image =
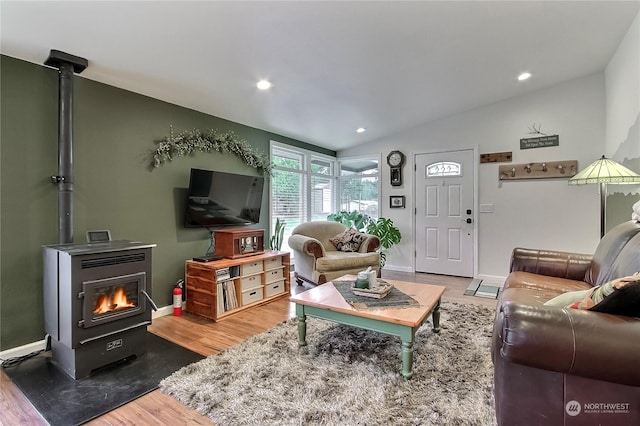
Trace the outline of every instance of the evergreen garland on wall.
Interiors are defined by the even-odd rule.
[[[246,140],[239,137],[233,132],[219,133],[215,130],[210,130],[203,132],[197,129],[182,132],[174,136],[172,126],[169,136],[157,141],[158,147],[152,154],[152,166],[156,168],[177,157],[192,155],[198,152],[210,152],[230,153],[234,154],[240,158],[248,165],[258,170],[261,175],[271,176],[273,166],[268,155],[256,151]]]

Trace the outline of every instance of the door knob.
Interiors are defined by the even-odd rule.
[[[472,210],[471,209],[467,209],[466,212],[467,215],[471,215],[472,214]]]
[[[472,224],[472,219],[471,218],[467,218],[466,221],[466,223],[470,224],[471,222]]]

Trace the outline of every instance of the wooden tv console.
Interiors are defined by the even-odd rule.
[[[289,252],[273,251],[268,250],[260,254],[234,259],[225,259],[208,262],[199,262],[188,259],[185,264],[186,298],[186,311],[217,321],[235,313],[260,305],[272,300],[283,297],[288,297],[290,292],[290,256]]]

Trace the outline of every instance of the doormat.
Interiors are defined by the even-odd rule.
[[[492,285],[488,284],[482,284],[482,279],[473,279],[464,293],[463,295],[480,297],[493,299],[497,299],[499,295],[502,288],[501,286]]]
[[[95,418],[150,392],[158,388],[159,382],[184,366],[202,360],[203,356],[191,351],[151,333],[147,333],[147,353],[131,360],[105,367],[95,371],[87,378],[74,380],[56,367],[51,361],[51,352],[46,352],[3,370],[13,383],[19,388],[51,426],[79,425]]]

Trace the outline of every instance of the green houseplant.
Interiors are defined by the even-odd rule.
[[[359,231],[377,236],[380,240],[381,246],[378,250],[380,257],[380,265],[382,269],[386,262],[386,255],[385,251],[395,244],[398,244],[401,240],[401,234],[399,228],[396,227],[391,219],[383,218],[373,219],[366,215],[357,211],[348,212],[346,211],[342,211],[329,215],[326,219],[338,222],[348,227],[353,227]]]
[[[349,228],[352,227],[360,231],[364,231],[368,222],[371,220],[367,215],[355,210],[351,212],[341,211],[328,215],[327,220],[338,222],[344,225]]]
[[[280,251],[282,246],[285,227],[286,227],[286,222],[282,221],[282,223],[277,217],[274,231],[274,235],[272,235],[270,239],[270,243],[271,249]]]
[[[391,219],[381,217],[376,220],[370,220],[366,226],[366,233],[377,236],[380,240],[381,248],[378,250],[380,254],[380,263],[381,269],[386,264],[386,250],[392,246],[399,243],[401,240],[401,234],[399,228],[396,227]]]

